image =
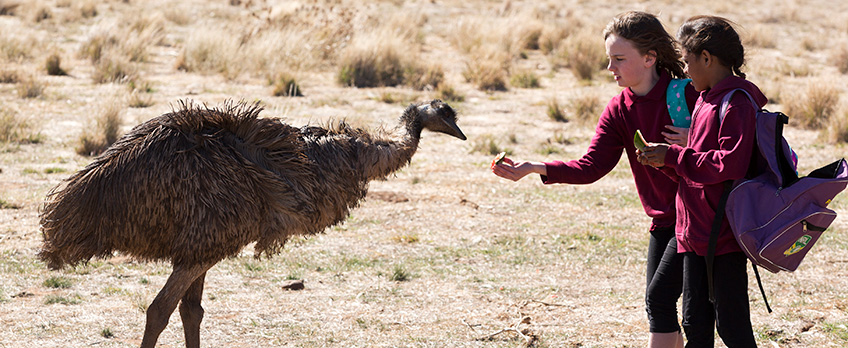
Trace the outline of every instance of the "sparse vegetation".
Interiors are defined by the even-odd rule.
[[[318,125],[344,117],[351,126],[378,127],[394,121],[383,112],[435,97],[447,101],[457,110],[466,143],[426,133],[418,157],[404,170],[370,186],[370,191],[409,200],[370,198],[351,211],[354,215],[325,234],[289,242],[281,254],[254,260],[251,249],[223,261],[207,275],[203,343],[211,347],[296,345],[307,348],[360,346],[515,347],[524,343],[509,332],[484,341],[477,339],[531,317],[521,328],[539,337],[531,347],[645,347],[644,274],[647,224],[628,166],[622,163],[592,185],[541,185],[536,174],[515,183],[493,176],[487,167],[501,150],[516,160],[567,160],[579,158],[588,147],[600,109],[620,90],[604,70],[602,27],[618,12],[642,8],[657,14],[672,34],[689,14],[716,13],[736,22],[745,42],[748,76],[770,99],[768,110],[786,112],[791,118],[785,133],[801,158],[801,174],[845,155],[848,138],[848,84],[837,82],[848,74],[848,4],[833,1],[826,6],[769,0],[746,7],[723,2],[692,4],[652,0],[634,5],[608,2],[424,1],[326,1],[0,0],[0,214],[0,311],[4,324],[0,346],[18,347],[62,345],[69,348],[137,344],[148,305],[167,280],[170,264],[132,260],[121,253],[59,272],[49,270],[35,258],[41,239],[38,215],[48,189],[90,163],[92,151],[77,155],[82,139],[117,138],[122,131],[172,109],[182,99],[214,105],[225,99],[260,101],[266,117],[280,117],[294,125]],[[789,275],[762,274],[776,313],[767,315],[759,296],[752,296],[752,314],[758,346],[836,347],[848,345],[844,307],[848,294],[848,278],[820,276],[844,272],[847,194],[843,192],[828,205],[839,215],[799,270]],[[383,45],[397,52],[400,81],[394,87],[344,88],[337,80],[344,56],[358,48]],[[184,347],[178,313],[160,339],[161,346]],[[107,102],[122,110],[112,127],[100,127]],[[278,76],[289,73],[304,98],[271,97],[294,90]],[[306,292],[280,291],[282,282],[304,278]],[[31,98],[23,83],[34,82],[43,87]],[[60,70],[72,76],[50,75]]]
[[[562,107],[556,98],[550,98],[546,105],[547,109],[546,113],[549,119],[559,122],[567,122],[568,120],[566,117]]]
[[[285,73],[281,73],[271,80],[274,88],[273,95],[278,96],[299,97],[303,96],[301,88],[294,77],[289,74]]]
[[[59,276],[54,276],[47,279],[43,282],[43,286],[50,288],[61,289],[66,289],[71,287],[72,283],[71,279]]]
[[[45,84],[39,80],[37,76],[28,76],[19,81],[17,85],[17,90],[19,97],[27,99],[35,98],[40,97],[43,93],[45,88]]]
[[[45,65],[46,71],[48,75],[63,76],[67,75],[67,72],[62,68],[61,63],[61,58],[58,53],[53,53],[46,59]]]
[[[819,80],[810,81],[807,85],[806,88],[786,98],[785,103],[784,112],[792,118],[793,124],[806,128],[817,129],[821,128],[827,124],[829,119],[833,114],[839,102],[839,92],[833,83],[828,80]]]
[[[106,104],[102,108],[94,121],[94,127],[87,129],[79,139],[79,144],[76,150],[78,154],[86,156],[94,156],[103,152],[118,139],[120,130],[121,120],[123,112],[122,103],[114,101]]]

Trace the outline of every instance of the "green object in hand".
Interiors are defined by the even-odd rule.
[[[637,149],[641,151],[645,151],[644,150],[647,145],[647,142],[642,135],[641,131],[637,129],[634,135],[634,144]]]
[[[506,155],[506,152],[503,152],[499,153],[495,160],[495,165],[498,165],[502,163]]]

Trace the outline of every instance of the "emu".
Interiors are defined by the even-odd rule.
[[[169,261],[174,269],[165,284],[148,308],[141,348],[153,348],[178,304],[187,348],[199,347],[199,329],[204,312],[201,303],[206,271],[225,258],[232,257],[250,243],[254,243],[256,257],[278,253],[291,236],[316,234],[344,220],[366,195],[369,181],[384,178],[408,164],[417,149],[422,129],[439,132],[464,140],[465,136],[456,124],[456,112],[440,99],[428,103],[412,104],[405,109],[396,128],[391,132],[380,129],[373,132],[352,128],[342,120],[325,128],[313,126],[293,127],[276,118],[258,118],[261,109],[258,104],[226,102],[221,108],[209,108],[181,100],[180,109],[154,118],[135,127],[83,169],[69,177],[48,193],[39,216],[43,240],[39,256],[51,269],[59,269],[121,252],[141,261]]]

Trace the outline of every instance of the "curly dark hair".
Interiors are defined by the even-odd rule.
[[[674,38],[669,34],[656,16],[649,13],[637,11],[629,11],[617,15],[604,29],[604,39],[607,39],[611,34],[631,41],[641,54],[649,54],[652,50],[656,55],[657,60],[656,67],[658,72],[665,69],[673,78],[684,78],[685,74],[683,69],[684,65],[680,59],[681,55],[675,44]]]
[[[681,47],[690,53],[699,54],[705,50],[717,57],[722,64],[730,68],[735,75],[745,78],[746,74],[741,71],[741,67],[745,64],[745,55],[744,48],[732,22],[722,17],[701,15],[689,18],[680,27],[677,34]]]

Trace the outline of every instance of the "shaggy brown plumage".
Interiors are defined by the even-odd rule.
[[[426,128],[466,139],[455,123],[457,114],[446,103],[436,100],[406,108],[394,133],[380,131],[372,134],[340,122],[330,127],[292,127],[275,118],[257,118],[261,110],[257,104],[227,103],[218,110],[182,102],[179,110],[152,119],[134,128],[90,164],[48,193],[41,215],[43,242],[39,257],[54,269],[121,252],[142,260],[166,260],[173,263],[174,271],[165,286],[150,306],[142,347],[152,347],[180,299],[188,347],[199,345],[200,302],[205,272],[222,259],[236,255],[246,245],[255,242],[256,256],[277,253],[291,235],[318,233],[342,221],[367,193],[368,181],[385,177],[408,163],[416,150],[422,129]]]

